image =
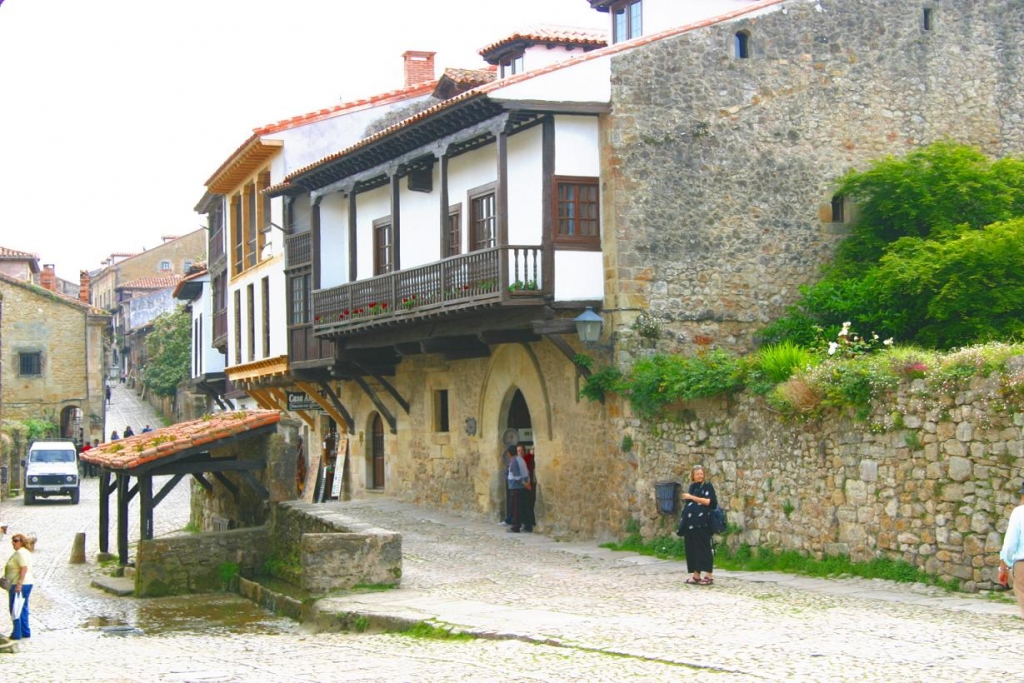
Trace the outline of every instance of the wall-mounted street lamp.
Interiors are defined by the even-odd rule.
[[[588,306],[583,313],[576,317],[574,321],[579,339],[585,343],[592,343],[598,341],[600,338],[603,325],[603,318],[593,311],[592,307]]]

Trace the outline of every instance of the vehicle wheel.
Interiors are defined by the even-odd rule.
[[[27,506],[35,504],[35,493],[31,491],[26,490],[24,493],[24,505]]]
[[[80,493],[79,489],[75,489],[71,495],[71,503],[76,505],[79,503]]]

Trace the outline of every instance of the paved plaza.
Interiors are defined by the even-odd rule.
[[[560,543],[540,534],[509,534],[496,523],[441,513],[379,496],[332,505],[348,516],[403,533],[404,573],[400,589],[328,598],[321,609],[358,613],[372,626],[368,633],[313,633],[293,621],[271,615],[232,595],[140,600],[112,596],[90,586],[93,576],[108,570],[95,562],[98,513],[96,479],[86,479],[80,506],[57,500],[26,508],[18,500],[3,502],[0,514],[17,531],[38,533],[37,584],[32,596],[33,634],[15,654],[0,656],[2,680],[79,681],[658,681],[706,678],[717,681],[1024,681],[1024,627],[1015,605],[1004,598],[950,595],[935,589],[856,579],[814,580],[769,573],[716,572],[716,586],[686,586],[685,564],[608,551],[589,543]],[[178,533],[188,520],[188,488],[183,483],[156,509],[155,534]],[[403,625],[423,621],[479,635],[471,640],[441,640],[372,631],[375,624]],[[68,564],[75,532],[87,534],[87,565]],[[132,506],[132,541],[138,538],[136,506]],[[0,558],[5,560],[11,549],[5,542]],[[0,628],[10,628],[5,616],[0,614]],[[128,399],[117,390],[113,403]]]

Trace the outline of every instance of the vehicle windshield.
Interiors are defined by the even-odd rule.
[[[70,450],[35,450],[30,455],[30,462],[59,463],[67,463],[75,461],[75,452]]]

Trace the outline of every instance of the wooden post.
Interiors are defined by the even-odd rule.
[[[117,473],[117,534],[118,558],[120,566],[126,566],[129,560],[128,549],[128,536],[129,476],[124,473]]]
[[[100,507],[99,512],[99,552],[106,555],[109,551],[109,510],[111,486],[111,472],[105,468],[100,471],[100,480],[99,485],[100,491],[99,503]]]
[[[138,478],[139,483],[140,503],[139,507],[140,511],[140,536],[141,540],[149,540],[153,538],[153,512],[152,475],[140,475]]]

